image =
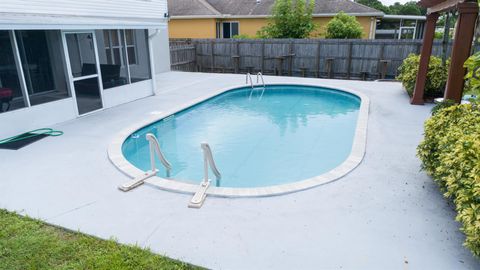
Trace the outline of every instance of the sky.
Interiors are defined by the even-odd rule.
[[[399,2],[403,4],[404,3],[409,1],[411,0],[378,0],[381,2],[385,5],[388,6],[394,4],[395,2]]]

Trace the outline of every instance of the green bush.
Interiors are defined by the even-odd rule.
[[[442,101],[434,106],[431,111],[432,115],[434,115],[436,114],[443,109],[453,106],[457,105],[457,104],[454,100],[446,99]]]
[[[475,54],[468,58],[464,65],[464,66],[467,70],[467,73],[465,77],[466,81],[465,88],[465,93],[479,96],[480,94],[480,52],[475,53]]]
[[[480,102],[472,102],[474,103],[448,107],[437,111],[425,124],[425,137],[417,149],[417,154],[422,161],[422,168],[435,179],[447,198],[451,198],[455,204],[457,215],[456,220],[462,224],[461,230],[465,233],[466,237],[464,245],[471,250],[474,255],[480,256],[480,120]]]
[[[446,66],[442,65],[442,61],[440,57],[431,56],[428,70],[426,83],[425,88],[425,97],[433,97],[442,96],[444,91],[448,75],[448,61]],[[397,80],[401,81],[403,85],[406,89],[409,95],[412,96],[414,89],[419,68],[420,56],[414,54],[410,54],[403,62],[399,69],[398,68],[399,74],[397,77]]]
[[[358,22],[354,16],[351,16],[341,11],[331,20],[328,23],[326,27],[326,33],[325,37],[329,39],[360,39],[363,34],[363,29],[359,22]]]
[[[231,38],[236,39],[256,39],[256,37],[252,37],[246,34],[238,34],[240,35],[235,35]]]

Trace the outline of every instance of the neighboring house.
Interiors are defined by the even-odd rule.
[[[119,1],[99,0],[1,0],[0,8],[0,138],[35,128],[39,128],[75,118],[93,112],[155,94],[155,73],[169,71],[168,22],[167,0],[123,0]]]
[[[170,38],[230,38],[236,35],[247,35],[253,37],[263,26],[267,25],[275,0],[168,0],[170,20],[169,25],[169,34]],[[382,12],[349,0],[315,0],[314,21],[319,27],[318,31],[320,34],[325,31],[325,26],[338,12],[343,11],[348,14],[355,16],[362,26],[364,34],[363,38],[373,39],[375,35],[376,19],[384,15]]]
[[[378,20],[375,37],[375,39],[423,39],[424,29],[425,28],[426,16],[399,15],[383,15],[385,16]]]

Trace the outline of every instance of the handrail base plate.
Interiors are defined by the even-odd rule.
[[[201,183],[199,188],[196,193],[195,193],[188,206],[190,208],[201,208],[206,198],[206,192],[210,185],[210,181],[206,182],[203,182]]]
[[[136,177],[132,180],[126,183],[119,186],[118,188],[122,191],[127,192],[143,184],[145,180],[156,175],[158,173],[158,169],[154,171],[150,170]]]

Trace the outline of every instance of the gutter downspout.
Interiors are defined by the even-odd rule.
[[[156,74],[155,70],[154,55],[152,39],[159,34],[159,29],[155,29],[155,31],[153,34],[149,34],[148,36],[149,54],[150,66],[152,81],[152,89],[153,95],[156,95],[157,91]],[[151,31],[149,30],[148,30],[149,32]]]
[[[370,28],[369,39],[374,39],[375,35],[375,29],[376,21],[376,17],[371,17]]]

